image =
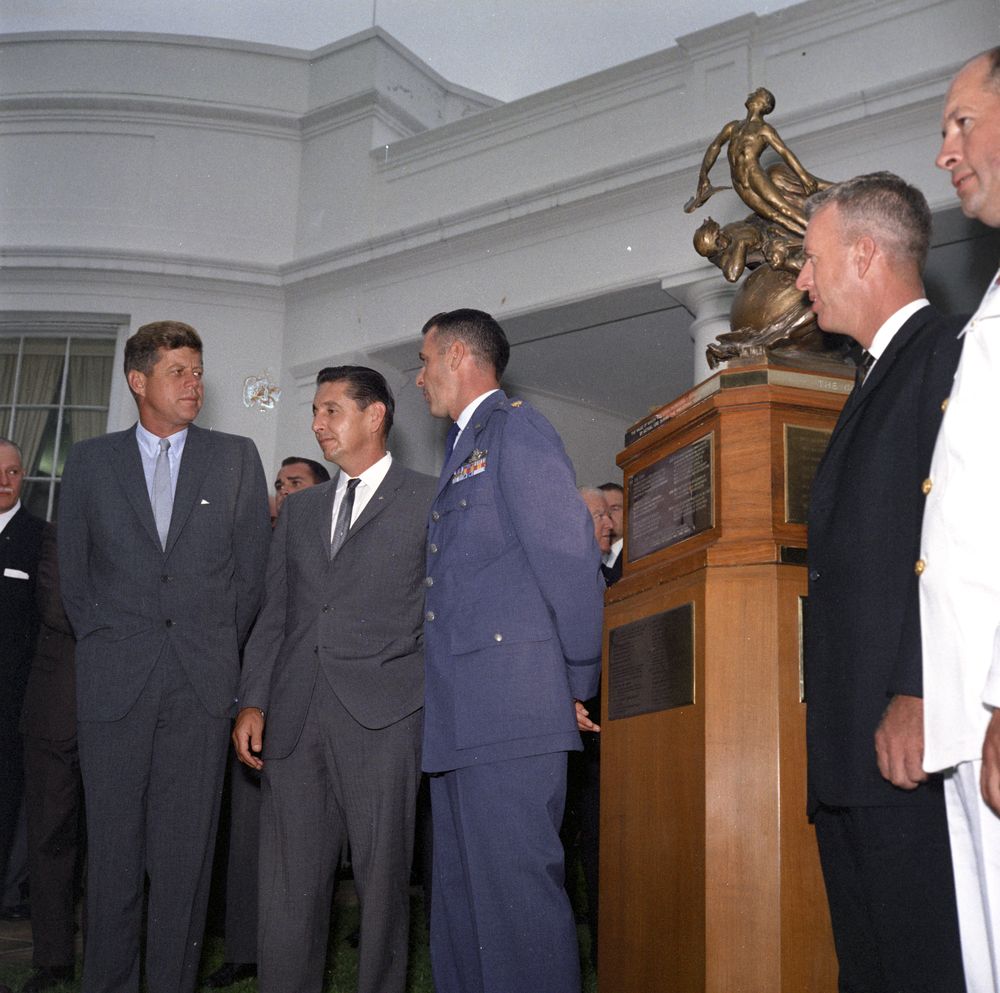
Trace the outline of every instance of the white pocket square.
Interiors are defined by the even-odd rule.
[[[200,504],[201,505],[209,505],[209,501],[205,499],[201,499]]]
[[[14,568],[6,567],[3,574],[5,578],[8,578],[26,580],[30,579],[29,575],[25,572]]]

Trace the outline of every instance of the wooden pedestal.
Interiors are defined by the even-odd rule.
[[[632,429],[628,445],[617,459],[625,474],[627,524],[623,579],[608,592],[605,624],[600,873],[600,987],[603,993],[807,993],[836,991],[836,962],[813,829],[806,819],[805,728],[801,672],[801,616],[807,587],[803,493],[852,382],[845,378],[764,365],[723,371]],[[614,629],[690,603],[693,650],[651,664],[693,668],[693,703],[610,719],[624,705],[616,666],[642,666],[641,649],[609,655],[609,635]],[[632,492],[638,480],[648,481],[656,466],[710,436],[711,482],[705,530],[640,557],[630,557],[640,504]]]

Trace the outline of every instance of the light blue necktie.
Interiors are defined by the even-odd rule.
[[[161,438],[153,477],[152,496],[153,513],[161,545],[165,549],[171,519],[173,498],[168,451],[171,446],[170,439]]]

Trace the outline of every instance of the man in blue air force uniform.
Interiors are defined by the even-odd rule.
[[[429,526],[425,629],[426,682],[423,769],[431,774],[434,860],[431,948],[436,993],[579,993],[579,968],[574,919],[563,884],[563,852],[558,833],[565,799],[567,752],[581,749],[578,727],[595,728],[578,702],[595,694],[598,683],[604,585],[591,517],[575,488],[574,471],[552,426],[526,403],[509,399],[498,387],[510,351],[504,332],[488,313],[462,309],[433,317],[425,326],[418,381],[433,415],[454,420]]]

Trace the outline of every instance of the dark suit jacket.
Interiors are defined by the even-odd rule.
[[[572,699],[587,699],[596,692],[600,667],[604,582],[591,518],[575,487],[574,472],[556,432],[533,408],[498,391],[483,401],[460,436],[439,480],[428,535],[428,580],[425,636],[427,663],[424,752],[424,769],[432,773],[492,761],[581,748]]]
[[[134,428],[78,443],[71,450],[64,472],[59,509],[59,564],[64,605],[77,638],[77,699],[79,720],[114,721],[130,711],[163,649],[169,644],[208,713],[222,716],[233,707],[239,675],[239,653],[260,605],[270,531],[266,484],[260,459],[251,440],[190,426],[177,479],[170,529],[165,550],[160,547]]]
[[[76,737],[75,643],[71,627],[63,609],[59,586],[55,523],[45,529],[38,569],[36,600],[40,624],[37,644],[31,665],[21,718],[20,730],[23,734],[52,741],[68,741]]]
[[[45,523],[33,516],[22,506],[0,534],[0,678],[0,735],[15,735],[37,633],[37,614],[35,599],[38,566]]]
[[[270,553],[264,606],[246,650],[240,689],[240,706],[256,706],[266,711],[264,758],[288,756],[299,739],[317,678],[325,678],[350,714],[363,726],[374,729],[387,727],[423,707],[423,649],[422,638],[426,525],[436,480],[411,470],[394,460],[384,479],[351,528],[335,559],[329,559],[333,501],[338,477],[290,496],[282,506]]]
[[[923,503],[921,484],[928,472],[933,442],[920,444],[918,435],[933,436],[940,422],[940,385],[951,380],[958,357],[953,338],[965,320],[946,318],[928,306],[907,320],[871,371],[863,387],[850,395],[814,478],[809,511],[809,594],[805,631],[809,805],[860,806],[926,802],[928,790],[905,791],[893,787],[878,774],[873,734],[892,695],[922,695],[919,623],[907,619],[917,595],[913,568],[918,555]]]

